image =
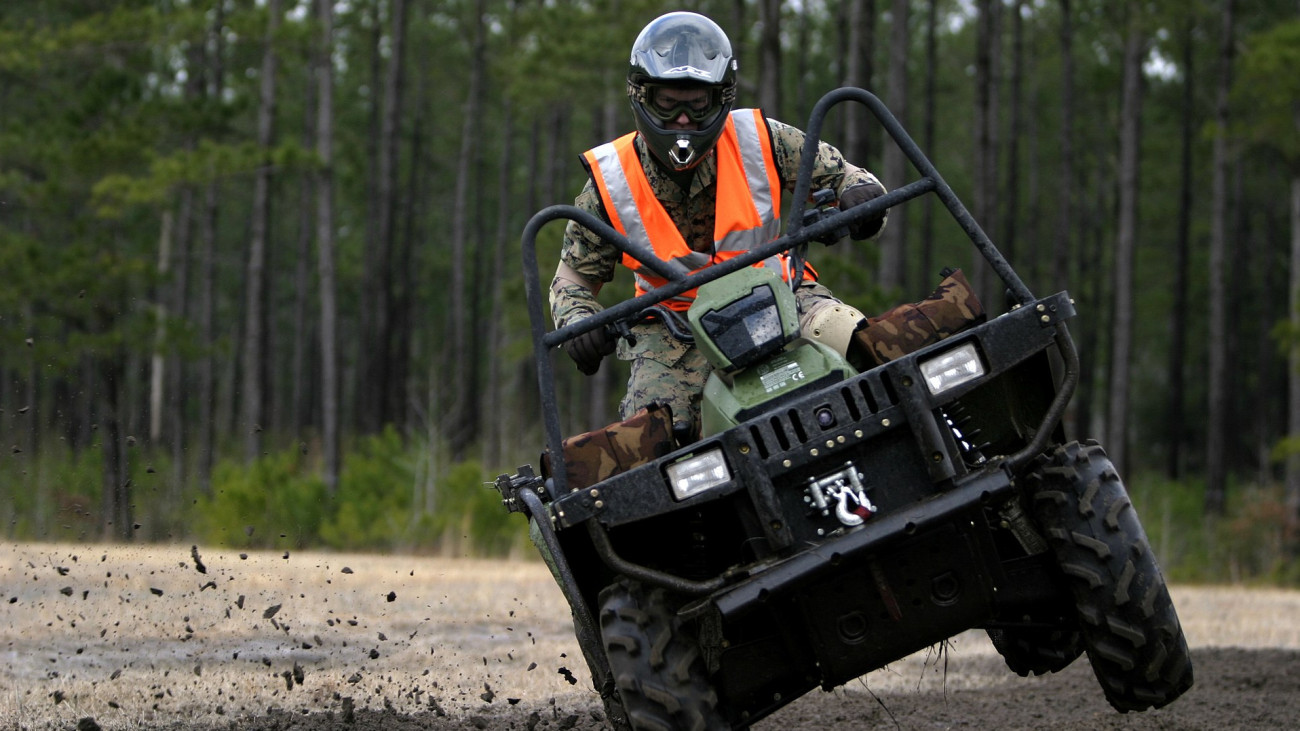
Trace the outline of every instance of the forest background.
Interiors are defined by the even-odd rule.
[[[632,128],[624,88],[628,49],[639,28],[662,11],[691,8],[727,28],[740,62],[740,102],[800,127],[821,94],[843,85],[866,87],[887,101],[1036,294],[1068,288],[1076,301],[1084,378],[1066,422],[1072,436],[1100,438],[1122,470],[1171,579],[1299,581],[1300,463],[1300,315],[1300,6],[1293,0],[846,0],[705,0],[668,5],[648,0],[8,0],[0,8],[0,534],[11,540],[207,541],[233,546],[498,553],[519,549],[524,531],[482,484],[538,457],[542,442],[518,251],[521,228],[534,210],[571,201],[584,180],[578,153]],[[869,313],[927,294],[945,264],[973,271],[989,302],[1001,301],[955,227],[932,202],[896,209],[880,242],[813,251],[813,260],[834,292]],[[824,136],[893,188],[917,176],[862,110],[835,111]],[[612,358],[590,380],[560,362],[563,420],[570,434],[611,421],[626,373]],[[543,229],[543,283],[556,263],[561,225]],[[625,276],[601,296],[611,302],[631,292]]]

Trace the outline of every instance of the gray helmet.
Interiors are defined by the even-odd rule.
[[[633,44],[628,75],[628,93],[635,116],[637,128],[654,157],[670,170],[681,171],[693,168],[704,158],[720,136],[736,96],[736,64],[728,37],[716,23],[701,15],[689,12],[674,12],[660,16],[644,27]],[[708,95],[689,104],[656,103],[658,94],[665,90],[704,89]],[[700,127],[695,130],[666,129],[666,125],[684,113]]]

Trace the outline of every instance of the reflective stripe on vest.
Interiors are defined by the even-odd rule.
[[[678,261],[691,271],[737,256],[777,237],[780,232],[780,182],[767,127],[759,109],[733,110],[714,149],[717,167],[713,254],[692,251],[661,202],[655,197],[634,145],[635,132],[583,153],[613,227],[632,241],[651,250],[664,261]],[[622,262],[634,271],[638,296],[667,282],[626,254]],[[694,289],[665,302],[672,309],[685,310],[695,298]],[[772,257],[756,265],[773,267],[788,280],[791,274],[782,257]]]

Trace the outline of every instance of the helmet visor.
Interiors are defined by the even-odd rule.
[[[685,87],[678,85],[645,84],[645,100],[642,106],[651,117],[661,125],[680,119],[684,113],[691,122],[706,124],[719,114],[724,104],[722,89],[717,87]]]

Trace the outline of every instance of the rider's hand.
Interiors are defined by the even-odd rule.
[[[884,194],[884,188],[874,182],[855,184],[844,190],[840,197],[839,207],[841,211],[846,211],[853,207],[863,204]],[[854,240],[860,241],[868,239],[880,231],[887,211],[883,210],[877,214],[862,220],[854,222],[849,228],[849,235]]]
[[[615,348],[615,339],[603,326],[582,334],[562,344],[561,347],[577,365],[580,372],[589,376],[596,373],[603,357],[613,352]]]

